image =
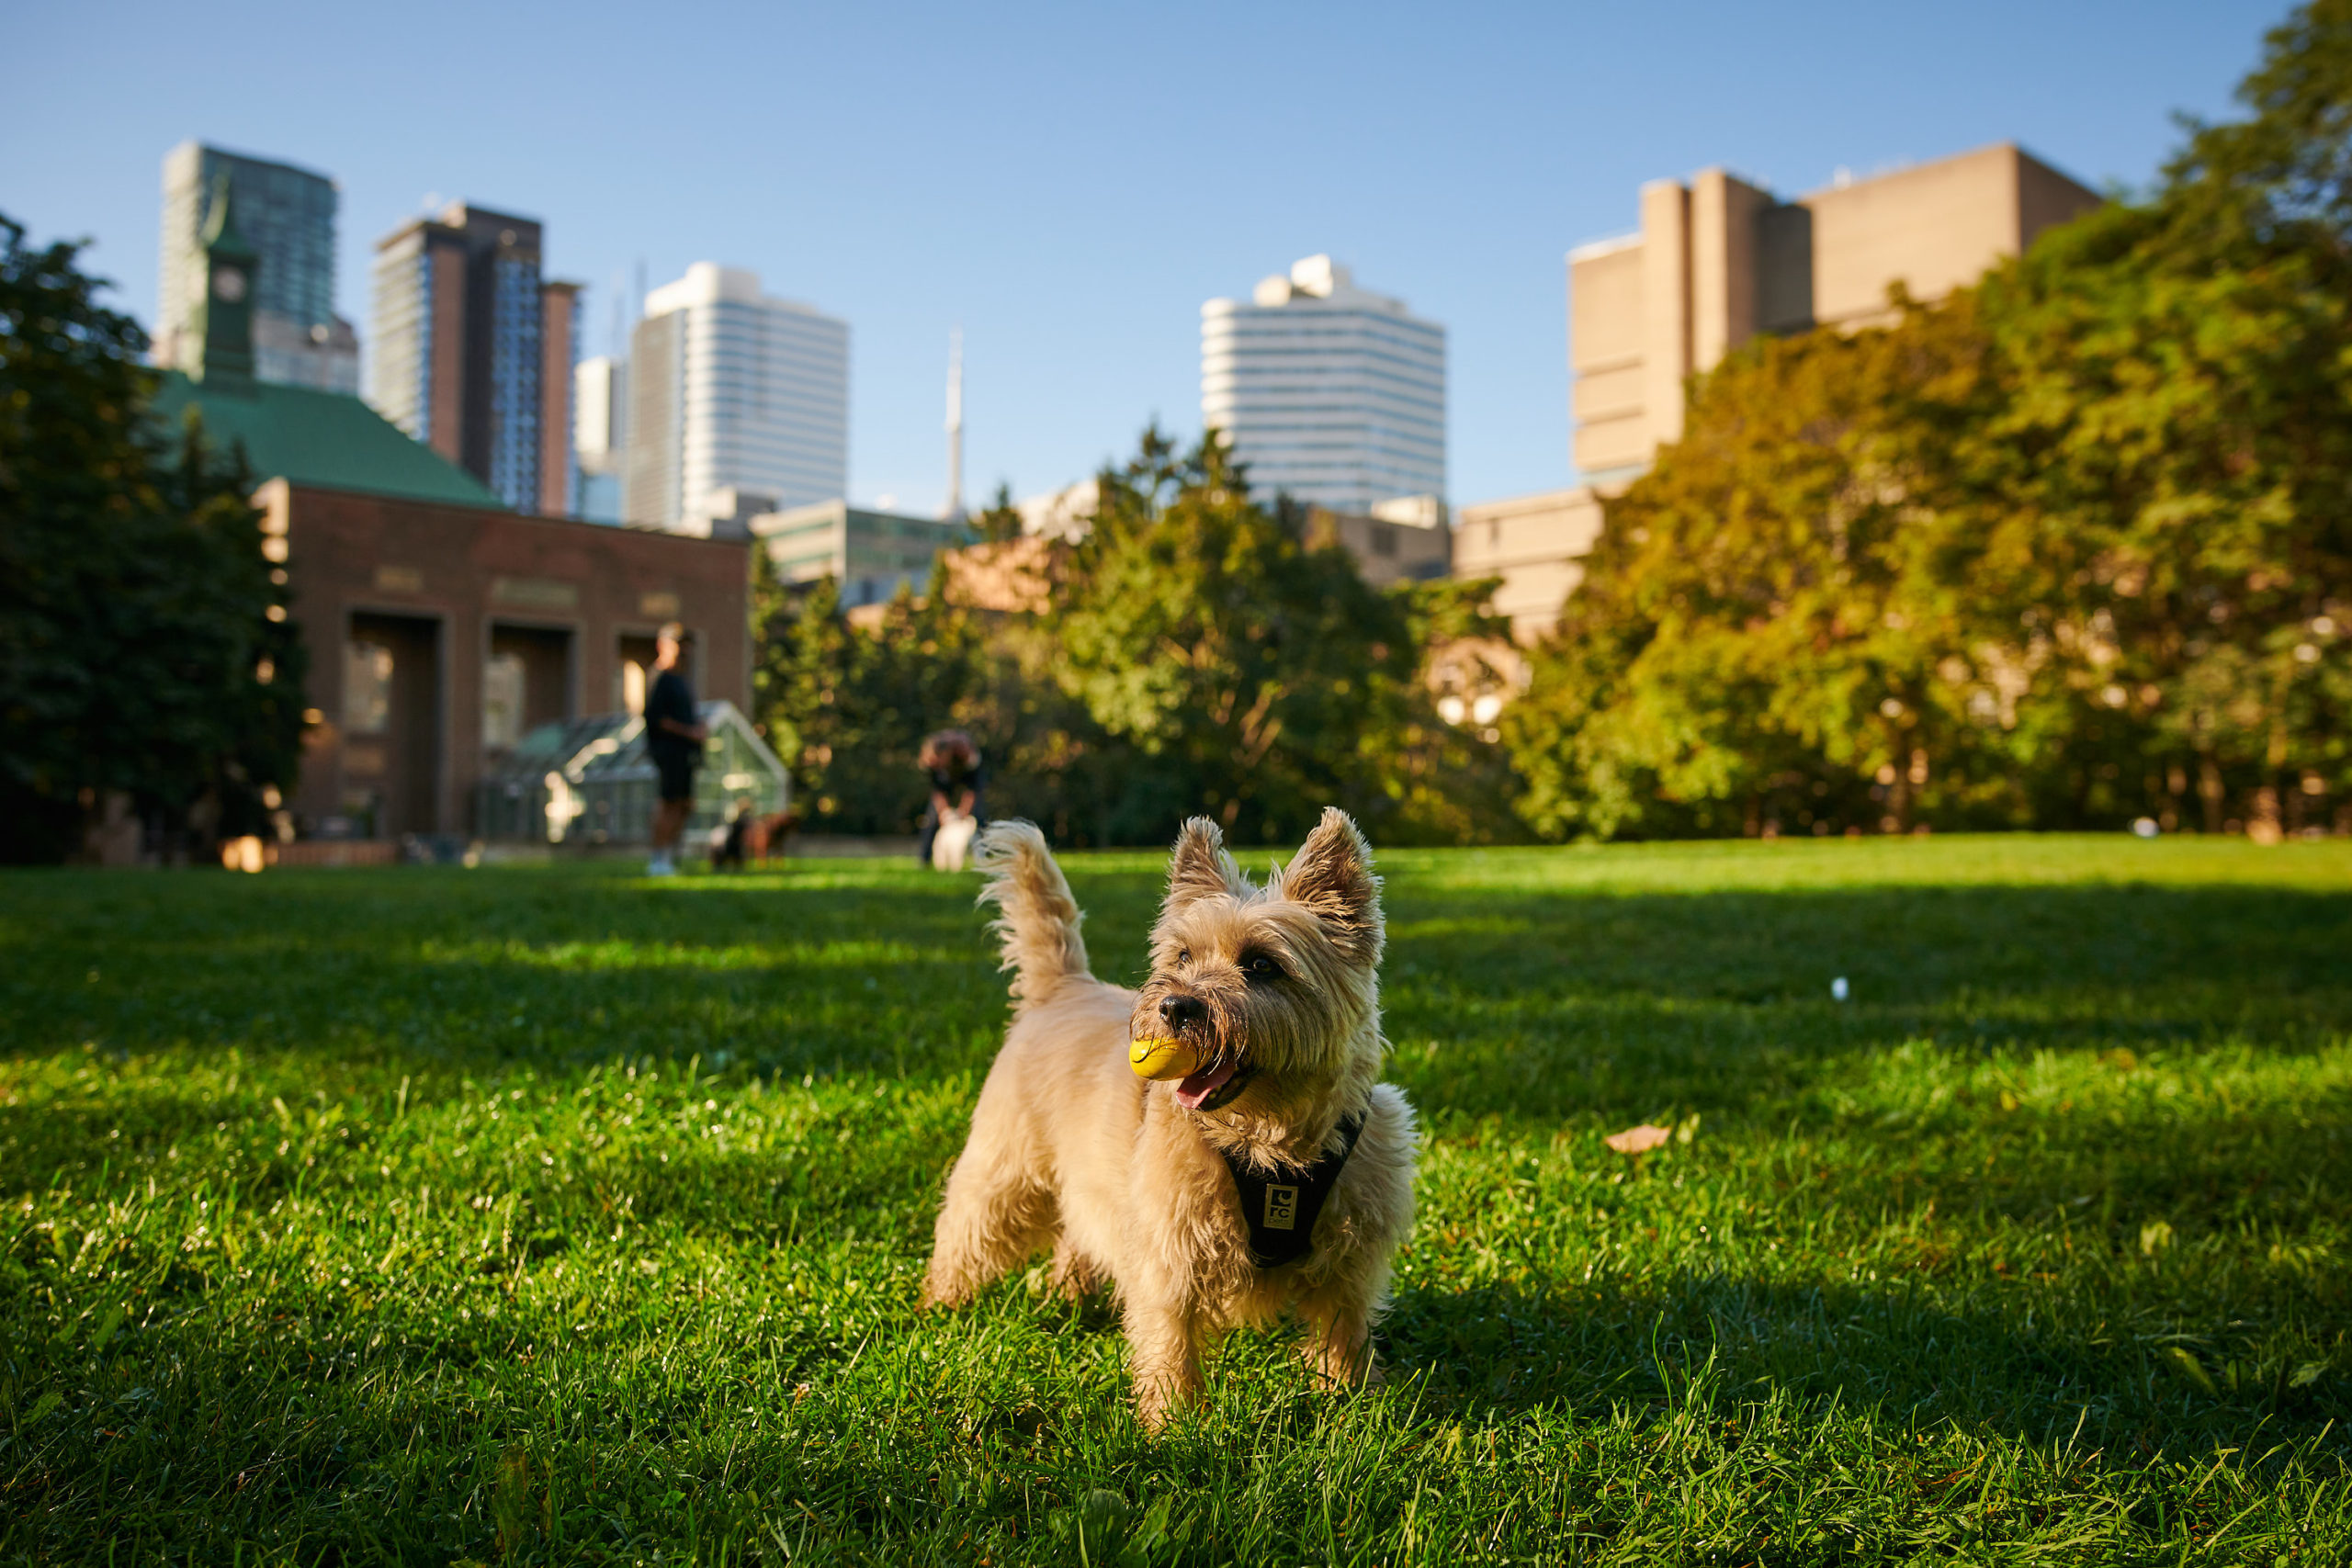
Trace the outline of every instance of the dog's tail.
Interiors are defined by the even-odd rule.
[[[988,875],[978,902],[997,904],[1000,911],[991,927],[1001,939],[1004,967],[1015,973],[1010,988],[1017,1012],[1043,1003],[1067,980],[1089,977],[1088,959],[1080,929],[1082,916],[1041,831],[1030,822],[1016,819],[991,823],[978,835],[973,863]]]

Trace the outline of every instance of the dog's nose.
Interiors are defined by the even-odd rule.
[[[1159,1010],[1163,1021],[1172,1027],[1181,1027],[1188,1023],[1197,1022],[1205,1018],[1205,1005],[1197,998],[1185,995],[1173,995],[1163,998]]]

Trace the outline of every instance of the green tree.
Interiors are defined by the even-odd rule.
[[[1411,659],[1401,678],[1394,669],[1374,674],[1375,705],[1355,740],[1352,766],[1378,795],[1357,800],[1363,821],[1386,844],[1480,844],[1521,839],[1525,835],[1511,809],[1522,784],[1496,727],[1445,719],[1440,710],[1439,684],[1471,696],[1505,694],[1511,687],[1516,659],[1510,652],[1510,622],[1488,609],[1498,579],[1403,582],[1385,592],[1403,619]]]
[[[1983,310],[1999,348],[2002,405],[1961,454],[1972,498],[1959,528],[1984,552],[1979,581],[2010,590],[1999,613],[2037,618],[2067,713],[2044,780],[2044,816],[2106,817],[2138,809],[2213,829],[2237,819],[2264,833],[2298,826],[2352,798],[2352,667],[2344,636],[2352,593],[2352,3],[2314,0],[2268,34],[2265,57],[2237,90],[2247,118],[2191,130],[2151,202],[2115,206],[2058,232],[1983,286]]]
[[[1001,481],[989,504],[971,517],[970,524],[978,539],[989,543],[1004,543],[1020,537],[1023,530],[1023,519],[1012,499],[1009,484]]]
[[[1508,807],[1517,784],[1497,739],[1438,716],[1427,664],[1433,647],[1500,685],[1476,650],[1503,642],[1505,625],[1479,608],[1492,584],[1419,583],[1383,593],[1367,586],[1344,550],[1305,546],[1296,508],[1259,508],[1218,447],[1183,451],[1150,429],[1131,463],[1102,477],[1104,502],[1082,543],[1031,541],[1049,589],[1043,611],[1014,613],[952,603],[944,566],[922,594],[847,619],[830,583],[789,589],[755,560],[758,716],[793,768],[814,824],[835,831],[905,832],[925,799],[914,753],[925,731],[952,725],[974,735],[989,766],[989,811],[1039,820],[1060,844],[1164,841],[1185,815],[1216,810],[1243,842],[1295,837],[1326,804],[1343,804],[1385,842],[1485,841],[1517,830]],[[1017,536],[1017,516],[1000,496],[1001,546]]]
[[[2042,237],[2030,252],[1931,309],[1901,301],[1892,327],[1755,344],[1694,385],[1685,435],[1615,502],[1587,575],[1509,728],[1531,825],[1547,835],[1734,831],[1762,827],[2109,826],[2145,812],[2175,824],[2290,830],[2352,795],[2352,682],[2343,631],[2352,610],[2352,266],[2345,184],[2352,81],[2352,4],[2318,0],[2271,34],[2269,54],[2241,91],[2250,119],[2198,127],[2151,201],[2110,206]]]
[[[920,599],[902,590],[867,626],[854,625],[841,611],[838,585],[831,577],[793,591],[777,582],[763,551],[754,552],[754,595],[761,630],[754,675],[756,719],[789,767],[810,826],[821,831],[873,835],[911,832],[928,796],[915,761],[924,734],[957,723],[978,682],[981,664],[978,636],[969,617],[933,590]]]
[[[1911,824],[1925,807],[1977,800],[1984,768],[1968,756],[1968,724],[1939,693],[1936,668],[1959,604],[1922,577],[1936,551],[1917,531],[1946,484],[1939,440],[1974,401],[1982,351],[1964,301],[1937,311],[1910,310],[1895,327],[1756,342],[1694,385],[1683,439],[1608,509],[1608,523],[1556,637],[1537,653],[1531,694],[1506,714],[1507,732],[1529,786],[1521,809],[1546,836],[1707,833]]]
[[[123,792],[144,818],[168,830],[233,833],[258,829],[271,792],[290,790],[300,759],[304,658],[286,609],[283,579],[262,557],[249,477],[239,456],[216,452],[195,423],[175,434],[153,429],[147,410],[153,375],[137,363],[146,340],[135,321],[98,302],[102,283],[79,270],[75,244],[26,245],[22,226],[0,216],[0,858],[55,860],[74,852],[107,795]]]
[[[2183,116],[2189,140],[2165,169],[2165,209],[2173,235],[2168,249],[2188,253],[2240,247],[2248,241],[2275,242],[2295,234],[2342,253],[2352,231],[2352,0],[2308,0],[2266,36],[2263,59],[2236,89],[2235,97],[2249,111],[2244,118],[2215,124]]]
[[[1984,285],[1982,305],[1998,349],[1999,406],[1957,452],[1967,491],[1951,524],[1984,618],[2032,633],[2012,655],[2041,665],[2051,741],[2041,769],[2042,820],[2107,819],[2142,810],[2217,829],[2231,818],[2274,829],[2312,800],[2306,780],[2340,797],[2352,783],[2340,738],[2351,711],[2340,625],[2352,603],[2352,524],[2341,502],[2352,484],[2352,277],[2308,225],[2215,254],[2184,252],[2171,200],[2202,206],[2204,192],[2182,192],[2149,209],[2117,209],[2067,231]]]
[[[1184,452],[1155,427],[1144,432],[1136,458],[1103,474],[1091,531],[1075,548],[1065,599],[1054,617],[1068,686],[1106,733],[1126,742],[1138,755],[1110,831],[1127,841],[1165,838],[1188,813],[1206,810],[1243,841],[1272,841],[1304,833],[1327,803],[1374,816],[1387,797],[1356,745],[1379,717],[1385,687],[1410,679],[1415,665],[1410,626],[1399,604],[1369,587],[1340,547],[1306,548],[1295,517],[1278,517],[1250,502],[1245,477],[1213,436]]]

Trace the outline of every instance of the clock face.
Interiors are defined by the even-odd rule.
[[[224,302],[234,304],[243,299],[246,292],[246,277],[243,270],[235,268],[223,268],[215,273],[212,285],[214,296]]]

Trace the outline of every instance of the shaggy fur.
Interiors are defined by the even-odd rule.
[[[1375,1375],[1368,1334],[1386,1303],[1393,1254],[1411,1225],[1415,1151],[1413,1111],[1396,1088],[1376,1082],[1382,1051],[1376,973],[1384,939],[1378,886],[1365,843],[1347,816],[1329,809],[1295,857],[1258,887],[1239,872],[1208,819],[1188,821],[1174,848],[1166,902],[1151,939],[1152,973],[1139,993],[1093,979],[1080,933],[1080,913],[1037,828],[1017,820],[990,825],[978,844],[1015,1001],[1012,1026],[978,1100],[969,1138],[948,1179],[925,1289],[927,1304],[959,1305],[989,1282],[1051,1247],[1055,1285],[1073,1296],[1109,1284],[1123,1309],[1140,1418],[1155,1428],[1198,1391],[1203,1344],[1228,1329],[1295,1309],[1306,1326],[1306,1359],[1323,1381],[1354,1386]],[[1227,1151],[1256,1168],[1305,1167],[1340,1145],[1340,1122],[1363,1111],[1363,1129],[1300,1260],[1262,1270],[1253,1264]],[[1130,1038],[1182,1035],[1215,1065],[1182,1083],[1141,1080],[1127,1065]]]

